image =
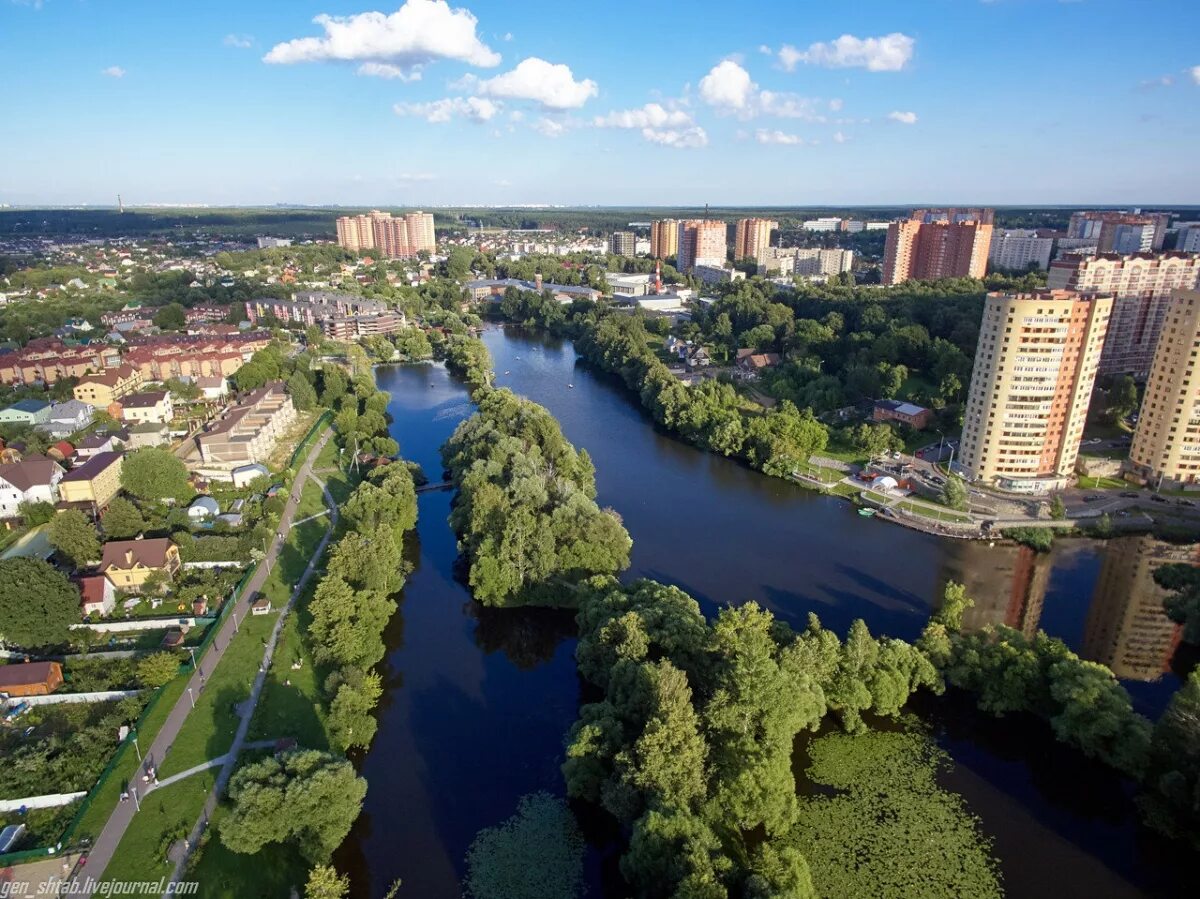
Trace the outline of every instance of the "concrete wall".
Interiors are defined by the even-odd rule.
[[[9,812],[18,811],[23,808],[32,809],[51,808],[69,804],[86,796],[87,792],[76,792],[63,794],[52,794],[16,799],[0,800],[0,812]]]
[[[48,695],[18,697],[10,699],[4,701],[4,708],[12,707],[23,702],[31,706],[41,706],[59,704],[70,704],[104,702],[117,700],[139,694],[141,690],[127,690],[125,691],[102,691],[83,693],[56,693]]]

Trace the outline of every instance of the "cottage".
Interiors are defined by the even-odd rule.
[[[763,370],[778,364],[780,360],[779,354],[773,353],[758,353],[751,349],[742,348],[738,350],[736,362],[737,374],[747,380],[754,380],[758,378]]]
[[[118,452],[103,452],[92,456],[88,461],[64,475],[59,485],[59,491],[61,502],[69,504],[86,504],[96,509],[105,507],[120,491],[123,454]]]
[[[251,615],[262,615],[269,614],[273,608],[271,600],[266,597],[260,597],[251,604]]]
[[[43,424],[49,421],[51,410],[50,404],[46,401],[34,399],[23,399],[0,411],[0,423],[8,423],[35,426]]]
[[[62,403],[56,403],[51,406],[48,419],[45,423],[38,425],[39,429],[43,430],[55,437],[64,437],[83,429],[92,422],[95,410],[90,404],[73,399]]]
[[[10,697],[20,697],[50,694],[63,683],[63,678],[61,664],[53,661],[42,661],[6,665],[0,666],[0,694],[5,694]]]
[[[134,424],[145,423],[164,424],[171,421],[174,416],[173,404],[170,393],[166,391],[149,391],[130,394],[119,401],[119,416],[123,421]]]
[[[64,469],[56,462],[47,457],[31,457],[17,462],[0,464],[0,519],[18,517],[20,503],[57,502],[59,497],[58,487],[64,475]]]
[[[142,384],[144,379],[141,371],[128,364],[123,364],[99,374],[83,375],[73,389],[74,398],[96,407],[106,408],[115,401],[132,393]]]
[[[85,618],[93,614],[104,616],[111,614],[115,606],[115,589],[111,581],[102,575],[91,575],[78,578],[76,582],[80,590],[82,614]]]
[[[246,465],[233,469],[231,476],[235,487],[240,489],[247,486],[259,477],[269,476],[270,473],[266,466],[259,463]]]
[[[139,592],[152,573],[162,571],[169,579],[181,568],[181,561],[178,547],[168,538],[152,538],[108,542],[104,545],[100,572],[108,576],[117,588],[131,592]]]
[[[228,383],[224,377],[218,376],[204,376],[195,379],[194,383],[201,390],[201,398],[207,402],[219,402],[228,396]]]
[[[119,432],[115,433],[93,433],[77,441],[75,448],[77,458],[81,461],[86,461],[96,455],[121,449],[124,445],[128,437],[128,433]]]

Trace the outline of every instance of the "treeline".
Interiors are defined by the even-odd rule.
[[[629,848],[621,860],[621,871],[638,897],[815,896],[806,858],[793,760],[795,738],[803,731],[815,731],[830,712],[853,734],[865,730],[864,711],[894,718],[916,688],[941,691],[940,677],[919,649],[900,640],[875,639],[861,620],[855,622],[844,642],[811,615],[807,629],[798,634],[753,603],[725,608],[710,625],[694,600],[679,589],[644,580],[622,588],[614,580],[596,578],[586,586],[577,618],[581,635],[576,655],[581,675],[604,694],[601,700],[585,704],[567,739],[567,758],[563,766],[569,796],[598,804],[631,830]],[[930,895],[938,893],[931,868]]]
[[[1109,668],[1080,658],[1059,640],[1039,631],[1032,639],[1004,625],[962,634],[963,612],[973,604],[960,585],[949,583],[940,610],[933,615],[918,644],[950,685],[972,693],[979,708],[996,716],[1023,711],[1047,720],[1058,740],[1069,744],[1141,783],[1138,801],[1147,825],[1200,848],[1200,670],[1192,672],[1155,725],[1134,711],[1130,697]]]
[[[631,541],[615,512],[597,507],[593,465],[586,451],[577,451],[565,438],[556,420],[541,406],[506,390],[476,389],[478,411],[458,427],[442,449],[442,459],[459,492],[450,519],[469,567],[468,581],[476,599],[484,605],[507,606],[526,604],[574,606],[574,582],[591,575],[616,573],[628,566]],[[487,354],[480,341],[470,341]]]
[[[467,334],[451,334],[446,340],[442,348],[447,368],[462,377],[469,387],[474,398],[481,391],[490,387],[492,375],[492,361],[488,349],[482,341]]]

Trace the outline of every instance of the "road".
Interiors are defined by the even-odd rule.
[[[211,672],[220,662],[236,630],[235,619],[244,619],[278,556],[285,538],[290,531],[298,504],[299,490],[293,490],[281,516],[276,539],[240,594],[232,613],[226,617],[210,648],[190,677],[185,691],[172,709],[152,743],[145,751],[142,764],[130,782],[129,789],[140,797],[139,786],[148,766],[165,758],[192,709],[190,694],[197,694],[203,689],[206,671]],[[135,801],[118,803],[88,854],[85,871],[77,871],[83,889],[77,895],[92,896],[95,884],[85,882],[84,873],[97,880],[109,863],[137,810]],[[310,475],[313,463],[332,435],[332,431],[328,430],[313,446],[296,476],[295,483],[303,484]]]

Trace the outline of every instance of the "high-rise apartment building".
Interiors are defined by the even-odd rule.
[[[1132,473],[1156,487],[1166,484],[1175,487],[1200,481],[1200,329],[1200,290],[1178,290],[1170,300],[1139,413],[1139,418],[1130,453],[1129,466]]]
[[[770,244],[770,238],[772,230],[778,230],[780,224],[776,221],[758,218],[740,219],[736,224],[735,232],[734,255],[735,260],[748,259],[756,259]]]
[[[1108,211],[1085,211],[1073,213],[1068,224],[1067,239],[1095,240],[1099,253],[1119,253],[1123,254],[1161,250],[1170,216],[1162,212],[1148,214]]]
[[[338,244],[351,251],[377,250],[387,258],[412,258],[422,251],[432,253],[435,249],[435,234],[432,214],[418,211],[395,217],[388,213],[375,210],[365,215],[339,217],[336,221]]]
[[[1166,615],[1162,603],[1168,592],[1154,581],[1154,571],[1165,564],[1198,563],[1196,548],[1178,546],[1147,536],[1106,541],[1101,568],[1086,619],[1080,649],[1081,657],[1108,666],[1118,678],[1150,682],[1159,680],[1170,668],[1169,663],[1180,640],[1182,628]]]
[[[953,277],[970,277],[981,278],[985,275],[992,234],[994,212],[989,209],[921,209],[913,212],[908,219],[893,222],[888,226],[883,272],[883,284],[897,284],[914,279],[922,280]]]
[[[651,225],[650,255],[654,258],[659,259],[676,256],[678,252],[680,223],[678,220],[654,220]]]
[[[610,236],[609,247],[611,253],[615,255],[626,256],[632,256],[636,255],[636,237],[634,233],[629,231],[616,231]]]
[[[1097,256],[1067,255],[1051,263],[1048,275],[1048,288],[1112,294],[1115,299],[1100,368],[1100,375],[1127,373],[1143,377],[1149,372],[1172,291],[1200,287],[1200,256],[1174,252],[1165,253],[1105,254]]]
[[[1200,253],[1200,222],[1177,223],[1177,234],[1175,247],[1178,251]]]
[[[1041,237],[1036,230],[1020,229],[1002,229],[994,232],[991,239],[989,259],[992,268],[1013,271],[1025,271],[1032,265],[1043,271],[1049,267],[1054,241],[1053,237]]]
[[[1067,485],[1072,477],[1112,305],[1111,296],[1060,291],[1040,291],[1020,294],[991,293],[987,296],[964,419],[960,463],[968,476],[1014,492],[1043,493]]]
[[[696,264],[723,267],[726,261],[727,227],[725,222],[713,220],[690,220],[679,223],[679,242],[676,268],[682,272],[689,272]]]

